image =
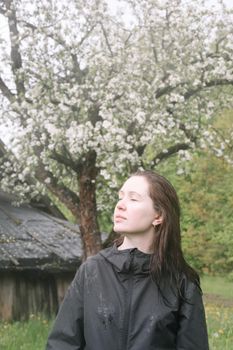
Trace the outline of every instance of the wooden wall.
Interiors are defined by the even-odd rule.
[[[34,271],[25,271],[5,272],[0,272],[0,320],[10,321],[11,320],[25,320],[29,318],[31,314],[45,313],[48,316],[52,316],[57,313],[58,308],[71,281],[74,276],[74,272],[69,272],[56,274]]]

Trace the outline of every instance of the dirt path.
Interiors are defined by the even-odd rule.
[[[227,307],[232,307],[233,309],[233,299],[227,298],[225,298],[219,295],[215,294],[209,294],[207,293],[203,295],[204,302],[211,303],[209,304],[214,304],[218,306]]]

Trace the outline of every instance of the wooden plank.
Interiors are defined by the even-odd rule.
[[[3,275],[1,275],[0,296],[0,319],[4,321],[8,321],[12,320],[12,313],[14,298],[13,299],[14,293],[14,287],[15,289],[14,283],[14,279],[12,274],[7,275],[9,276]]]

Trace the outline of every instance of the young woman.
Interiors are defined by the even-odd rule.
[[[198,274],[186,263],[181,248],[180,221],[180,208],[176,192],[170,183],[163,177],[156,173],[148,171],[138,171],[127,180],[119,191],[119,199],[114,212],[114,231],[122,235],[113,247],[101,251],[81,265],[68,291],[55,321],[54,327],[49,336],[46,350],[190,350],[209,350],[205,317]]]

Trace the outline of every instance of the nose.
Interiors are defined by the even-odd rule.
[[[123,199],[120,199],[117,204],[116,207],[118,210],[126,210],[126,205]]]

